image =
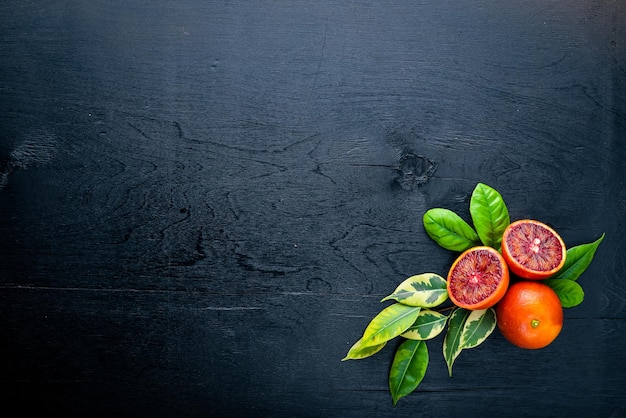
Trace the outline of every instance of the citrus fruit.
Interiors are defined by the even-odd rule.
[[[563,310],[557,294],[548,286],[542,282],[524,280],[511,285],[505,295],[496,307],[497,325],[501,333],[509,342],[518,347],[528,349],[537,349],[542,348],[553,342],[562,329],[563,319]]]
[[[447,279],[447,288],[449,296],[452,302],[459,307],[471,310],[485,309],[493,306],[504,296],[509,284],[509,272],[505,260],[495,249],[485,246],[478,246],[469,249],[462,253],[455,261],[450,268]]]
[[[554,274],[564,265],[566,256],[566,247],[560,236],[550,227],[540,222],[533,220],[519,220],[510,224],[503,233],[502,242],[502,254],[512,272],[522,278],[539,280],[547,278]]]

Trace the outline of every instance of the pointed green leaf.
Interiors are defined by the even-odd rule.
[[[429,358],[427,347],[425,342],[417,340],[406,340],[397,349],[389,374],[389,384],[394,406],[399,399],[413,392],[422,381],[427,369]]]
[[[449,250],[460,252],[480,244],[479,237],[474,229],[455,213],[447,209],[438,208],[434,208],[427,211],[423,216],[423,223],[428,236],[442,247]]]
[[[438,312],[427,309],[422,309],[419,314],[414,324],[405,331],[401,336],[408,339],[421,340],[426,340],[431,339],[439,335],[444,330],[447,320],[446,316]]]
[[[341,361],[349,360],[353,359],[353,360],[366,358],[371,356],[375,354],[381,350],[388,343],[386,342],[372,346],[362,346],[362,338],[351,347],[351,348],[347,354]]]
[[[384,301],[392,299],[406,305],[422,307],[434,307],[439,305],[448,299],[448,295],[446,286],[447,284],[445,279],[434,273],[426,273],[410,277],[401,283],[392,294],[381,300]]]
[[[486,340],[489,335],[493,332],[496,326],[496,315],[493,309],[489,308],[484,310],[475,310],[470,313],[465,322],[459,345],[463,349],[474,348]]]
[[[382,310],[378,315],[374,317],[365,330],[361,342],[362,347],[374,346],[390,340],[401,334],[409,328],[415,321],[421,308],[396,303]]]
[[[554,277],[558,279],[577,280],[581,274],[585,271],[590,264],[600,243],[604,240],[605,233],[600,238],[594,242],[573,247],[567,250],[566,260],[564,265]]]
[[[448,321],[448,329],[443,341],[443,355],[448,367],[449,375],[452,376],[452,367],[455,360],[462,350],[461,341],[465,323],[472,311],[460,308],[456,308],[450,315]]]
[[[547,285],[555,291],[559,298],[564,309],[565,308],[570,308],[579,305],[584,299],[584,292],[581,286],[575,280],[559,279],[548,279],[543,281]]]
[[[510,219],[508,210],[502,197],[496,190],[482,183],[478,183],[473,192],[470,201],[470,212],[474,226],[481,241],[484,245],[492,247],[499,250],[501,245],[502,236],[506,228],[510,223]]]

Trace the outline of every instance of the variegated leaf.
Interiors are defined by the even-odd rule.
[[[395,303],[382,310],[379,314],[374,317],[365,330],[361,342],[362,347],[374,346],[390,340],[401,334],[409,328],[415,321],[419,313],[421,308]]]
[[[421,382],[426,372],[429,360],[429,355],[425,341],[406,340],[397,349],[389,374],[389,386],[394,406],[398,400],[414,391]]]
[[[438,312],[427,309],[422,309],[419,314],[414,324],[400,336],[408,339],[419,340],[426,340],[431,339],[439,335],[444,329],[448,317]]]
[[[452,376],[452,367],[455,360],[463,349],[460,343],[463,331],[466,320],[470,315],[472,311],[460,308],[457,308],[452,312],[448,318],[448,329],[443,344],[443,355],[448,367],[449,375]]]
[[[496,315],[493,309],[489,308],[484,310],[476,310],[472,311],[465,321],[462,334],[459,342],[461,349],[473,348],[481,344],[494,330],[496,326]]]
[[[387,342],[372,346],[362,346],[362,338],[351,347],[345,358],[342,359],[342,361],[349,360],[353,359],[353,360],[366,358],[375,354],[379,352],[387,343]]]
[[[428,308],[438,306],[449,298],[446,287],[446,280],[440,276],[434,273],[424,273],[410,277],[402,282],[391,295],[386,297],[381,301],[391,300],[395,300],[405,305]]]

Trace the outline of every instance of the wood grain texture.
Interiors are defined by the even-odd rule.
[[[568,416],[617,417],[626,415],[626,363],[624,358],[626,305],[622,282],[626,269],[626,166],[626,7],[619,1],[498,2],[487,0],[361,2],[245,1],[5,1],[0,7],[0,259],[0,399],[7,410],[110,416]],[[439,338],[429,345],[432,361],[419,391],[392,407],[386,383],[392,347],[365,361],[339,362],[382,305],[378,302],[408,276],[430,270],[444,275],[455,255],[436,246],[424,233],[420,216],[431,207],[448,207],[468,218],[469,195],[477,182],[487,183],[502,192],[513,218],[534,217],[554,226],[570,247],[607,235],[581,282],[586,292],[585,303],[566,312],[565,328],[555,344],[536,353],[514,349],[497,332],[483,346],[463,353],[455,363],[455,377],[448,379]]]

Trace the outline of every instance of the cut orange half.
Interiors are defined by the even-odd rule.
[[[504,232],[502,240],[502,254],[512,272],[521,278],[540,280],[547,278],[555,274],[564,265],[566,257],[566,247],[560,236],[550,227],[538,221],[525,219],[511,223]]]
[[[447,279],[447,288],[449,296],[452,302],[459,307],[471,310],[487,309],[495,305],[505,294],[509,284],[509,272],[505,260],[495,249],[485,246],[477,246],[467,250],[458,257],[450,268]]]

